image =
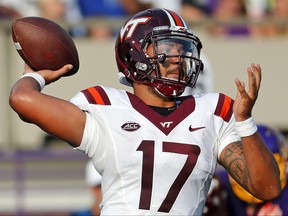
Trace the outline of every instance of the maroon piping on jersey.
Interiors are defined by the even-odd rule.
[[[182,121],[190,114],[195,110],[195,101],[194,97],[184,97],[179,106],[174,112],[167,116],[163,116],[152,109],[136,96],[128,92],[128,96],[132,105],[134,108],[136,110],[145,117],[151,122],[160,130],[166,135],[167,135]]]
[[[225,122],[229,122],[233,113],[233,105],[234,101],[229,97],[221,93],[220,92],[219,97],[215,112],[214,113],[215,115],[221,117]]]
[[[111,105],[111,103],[107,95],[103,89],[102,87],[98,86],[94,86],[81,91],[85,96],[90,104],[107,105]]]

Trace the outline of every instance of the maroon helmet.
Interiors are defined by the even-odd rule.
[[[182,18],[176,13],[170,10],[154,8],[139,12],[124,24],[120,31],[115,45],[116,59],[119,72],[119,77],[120,83],[130,86],[132,86],[132,82],[142,83],[153,87],[161,95],[168,98],[179,96],[184,90],[186,86],[194,87],[199,74],[203,68],[203,64],[200,58],[200,52],[202,45],[199,39],[191,30]],[[177,62],[179,74],[177,79],[162,77],[160,72],[159,65],[169,64],[169,58],[178,58]],[[181,51],[176,50],[179,53],[172,53],[167,49],[163,49],[163,45],[178,43],[181,47]],[[147,55],[147,48],[152,43],[154,55],[152,56]]]

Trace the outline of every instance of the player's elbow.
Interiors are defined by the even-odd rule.
[[[9,99],[9,103],[12,109],[16,111],[17,112],[21,106],[22,103],[22,106],[24,101],[25,103],[25,97],[23,97],[23,94],[22,94],[18,91],[14,89],[12,89],[10,93]]]
[[[269,192],[263,193],[260,195],[262,196],[258,198],[264,201],[267,201],[272,200],[276,198],[280,195],[282,191],[281,186],[280,188],[276,188],[274,187],[269,190],[267,191]]]
[[[280,186],[279,188],[272,191],[270,196],[269,199],[274,199],[278,197],[278,195],[279,197],[282,192],[282,187]]]
[[[274,184],[271,180],[270,182],[267,186],[259,187],[258,192],[255,192],[255,196],[259,199],[263,200],[264,201],[272,200],[276,198],[281,194],[282,190],[281,184],[280,180],[275,180]]]
[[[12,109],[18,114],[21,119],[27,121],[25,115],[27,115],[27,113],[31,112],[31,106],[33,103],[33,97],[29,96],[29,94],[26,94],[20,91],[14,90],[12,88],[9,98],[9,104]]]

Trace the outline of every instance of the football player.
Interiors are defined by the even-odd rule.
[[[218,163],[225,167],[231,176],[253,195],[264,200],[276,198],[281,192],[278,166],[273,155],[263,143],[251,114],[258,95],[261,79],[261,65],[252,64],[247,70],[249,82],[246,89],[244,83],[236,78],[235,82],[238,92],[235,101],[223,93],[208,93],[198,97],[189,96],[179,97],[187,86],[194,87],[203,66],[200,56],[202,45],[200,40],[177,13],[164,9],[153,8],[137,13],[124,24],[120,31],[116,41],[115,50],[120,82],[133,88],[133,94],[122,90],[97,85],[83,90],[73,97],[70,102],[41,93],[41,89],[47,84],[57,80],[71,69],[71,64],[55,71],[43,70],[35,72],[26,65],[24,74],[11,90],[10,104],[23,120],[37,125],[45,131],[66,141],[73,147],[84,152],[91,158],[96,169],[102,176],[101,184],[103,199],[101,205],[101,215],[201,215],[204,207],[212,176]]]

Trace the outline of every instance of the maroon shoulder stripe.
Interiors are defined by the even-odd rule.
[[[91,87],[84,90],[82,90],[82,92],[85,96],[87,99],[89,103],[93,104],[110,105],[111,105],[110,101],[106,93],[103,89],[102,87],[98,86],[93,86],[95,87]]]
[[[221,117],[224,121],[229,122],[233,113],[233,105],[234,101],[229,97],[221,93],[220,92],[219,97],[215,112],[214,113],[215,115]]]

